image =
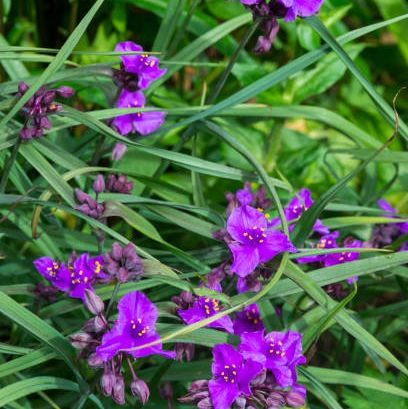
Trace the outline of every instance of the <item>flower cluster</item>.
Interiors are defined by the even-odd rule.
[[[159,68],[159,59],[144,53],[141,46],[130,41],[119,43],[114,50],[121,53],[134,52],[139,53],[132,55],[121,55],[121,65],[120,69],[114,71],[114,82],[118,86],[120,91],[117,103],[117,108],[144,108],[146,101],[142,90],[146,90],[152,82],[165,74],[167,70]],[[164,122],[165,116],[164,112],[152,111],[117,116],[112,122],[111,126],[124,136],[130,133],[137,133],[141,135],[147,135],[158,129]]]
[[[264,330],[253,332],[243,332],[237,349],[228,344],[216,345],[213,350],[212,379],[195,381],[191,384],[187,395],[179,399],[183,403],[194,403],[200,408],[210,409],[247,408],[257,407],[278,408],[286,406],[298,407],[304,405],[306,393],[305,387],[297,384],[296,366],[307,362],[302,354],[301,335],[295,331],[279,332],[271,332],[265,335]]]
[[[77,257],[73,255],[67,264],[59,261],[56,261],[49,257],[42,257],[35,260],[34,265],[39,273],[55,287],[71,296],[69,297],[84,299],[86,289],[93,290],[92,285],[99,280],[102,280],[106,277],[103,271],[104,261],[103,256],[90,257],[89,253],[85,253]]]
[[[63,108],[54,100],[59,96],[63,98],[68,98],[74,95],[74,91],[72,88],[65,86],[53,89],[48,89],[42,85],[35,93],[25,104],[23,108],[21,109],[20,114],[25,120],[23,127],[20,131],[20,136],[23,141],[28,141],[32,138],[40,138],[43,134],[45,129],[50,129],[52,125],[47,115],[58,112]],[[16,96],[17,98],[21,98],[27,91],[30,87],[24,82],[20,82]]]
[[[248,8],[252,12],[254,20],[261,20],[260,26],[263,32],[263,35],[259,37],[255,48],[255,52],[260,53],[267,53],[270,49],[275,38],[279,30],[279,26],[278,19],[283,18],[288,22],[293,21],[298,17],[308,17],[317,13],[320,9],[324,0],[244,0],[239,1]]]

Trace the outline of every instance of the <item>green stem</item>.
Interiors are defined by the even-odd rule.
[[[4,168],[2,177],[0,183],[0,193],[4,193],[7,183],[10,172],[17,156],[18,151],[21,144],[21,138],[18,138],[17,141],[13,147],[13,149],[9,158]]]
[[[121,282],[119,281],[117,281],[113,290],[112,295],[109,302],[106,310],[105,315],[107,319],[109,318],[109,314],[117,295]]]

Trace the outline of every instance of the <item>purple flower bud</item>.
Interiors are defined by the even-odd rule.
[[[78,349],[82,349],[88,347],[90,342],[92,341],[92,336],[85,332],[79,332],[69,337],[72,345],[76,348]]]
[[[97,315],[101,314],[104,310],[104,303],[100,297],[93,291],[87,288],[86,290],[85,288],[85,297],[84,301],[86,306],[91,313],[95,315]]]
[[[159,392],[160,396],[164,399],[171,400],[173,397],[173,389],[171,383],[167,381],[162,385],[159,388]]]
[[[266,401],[268,409],[278,409],[285,406],[286,405],[285,392],[276,391],[272,391],[269,395]]]
[[[112,394],[114,385],[116,381],[116,377],[113,372],[112,372],[105,370],[100,380],[100,385],[102,393],[106,396],[111,396]]]
[[[124,267],[120,267],[117,274],[117,278],[120,282],[124,283],[127,282],[127,281],[129,274],[126,268]]]
[[[183,360],[183,356],[185,355],[185,358],[188,362],[192,360],[194,356],[195,348],[194,344],[190,343],[175,343],[176,360],[181,361]]]
[[[208,397],[204,399],[199,401],[197,404],[197,407],[200,409],[213,409],[213,406],[210,398]]]
[[[139,379],[136,379],[131,382],[130,388],[133,395],[138,398],[142,405],[146,404],[148,400],[150,395],[150,391],[148,386],[143,380]]]
[[[114,161],[118,161],[123,157],[127,150],[127,146],[125,144],[121,143],[116,143],[113,149],[112,154],[112,160]]]
[[[102,174],[99,174],[96,178],[93,184],[93,190],[94,190],[96,194],[102,193],[105,189],[105,182],[104,178]]]
[[[56,96],[56,92],[51,90],[52,91],[47,91],[40,101],[41,101],[44,106],[47,107],[54,102]],[[52,107],[51,108],[52,110]]]
[[[123,251],[122,248],[119,243],[115,242],[114,244],[113,242],[111,254],[112,256],[116,261],[120,261],[122,258]]]
[[[108,324],[104,316],[103,315],[99,315],[94,318],[94,324],[95,332],[98,333],[102,331],[107,329],[108,325]]]
[[[61,97],[65,98],[69,98],[73,96],[75,92],[73,89],[73,88],[66,86],[60,86],[60,87],[56,89],[56,91]]]
[[[103,365],[103,360],[95,353],[93,353],[88,357],[87,362],[90,367],[95,368],[102,367]]]
[[[115,402],[116,403],[120,405],[126,404],[125,403],[125,384],[123,376],[119,373],[116,377],[115,382],[113,386],[112,397]]]
[[[23,81],[19,83],[18,87],[18,91],[21,95],[25,93],[29,88],[28,84],[24,83],[26,82],[23,82]]]
[[[77,199],[80,203],[84,203],[87,202],[92,201],[92,199],[89,195],[77,188],[76,190],[75,188],[75,194]]]
[[[233,405],[233,408],[236,409],[245,409],[246,405],[246,398],[242,396],[238,396],[240,397],[237,397]]]
[[[290,391],[289,391],[286,397],[287,405],[291,406],[292,407],[299,407],[304,406],[305,402],[305,396],[298,392],[292,390]]]

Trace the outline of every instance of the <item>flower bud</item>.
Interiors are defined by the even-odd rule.
[[[112,395],[113,400],[118,404],[121,405],[125,404],[125,384],[124,379],[122,375],[118,374],[116,377],[115,382],[113,386]]]
[[[19,83],[18,87],[18,91],[20,94],[24,94],[29,88],[28,84],[24,83],[26,82],[23,82],[23,81]]]
[[[278,409],[285,406],[286,405],[286,401],[285,396],[284,397],[285,392],[274,391],[269,394],[269,395],[266,401],[268,409]]]
[[[103,365],[103,360],[95,353],[93,353],[88,357],[87,362],[90,367],[95,368],[102,367]]]
[[[102,174],[99,174],[96,178],[93,184],[93,190],[94,190],[96,194],[102,193],[105,189],[105,182],[104,178]]]
[[[245,397],[241,396],[237,397],[233,405],[233,408],[236,409],[245,409],[246,405],[246,401]]]
[[[292,390],[287,394],[286,399],[287,405],[291,406],[292,407],[300,407],[304,405],[305,403],[305,396],[302,394],[298,392]]]
[[[197,404],[197,407],[200,409],[213,409],[213,406],[210,398],[208,397],[204,399],[199,401]]]
[[[123,252],[122,248],[119,243],[115,242],[112,246],[112,253],[111,251],[112,256],[116,261],[120,261],[122,257]]]
[[[127,146],[125,144],[121,143],[116,143],[113,149],[112,154],[112,160],[114,161],[118,161],[123,157],[127,150]]]
[[[150,391],[148,386],[143,380],[139,379],[136,379],[131,382],[130,388],[133,395],[138,398],[142,405],[146,404],[148,400],[150,395]]]
[[[100,385],[102,393],[106,396],[111,396],[112,394],[114,385],[116,381],[116,378],[113,372],[111,372],[105,371],[100,380]]]
[[[64,98],[68,98],[73,96],[75,92],[73,89],[73,88],[66,86],[60,86],[60,87],[56,89],[56,91],[60,96]]]
[[[90,312],[95,315],[100,315],[104,310],[104,303],[100,297],[93,291],[87,288],[86,287],[85,292],[84,303]]]
[[[120,282],[125,283],[127,281],[129,273],[125,267],[121,267],[118,272],[117,274],[117,278]]]
[[[92,340],[92,336],[85,332],[79,332],[69,337],[72,345],[76,348],[78,349],[82,349],[87,347]]]
[[[75,189],[75,193],[77,200],[81,203],[88,202],[90,198],[92,200],[89,195],[79,189]]]
[[[94,328],[96,333],[100,332],[106,329],[108,324],[104,316],[100,315],[99,315],[94,318]]]

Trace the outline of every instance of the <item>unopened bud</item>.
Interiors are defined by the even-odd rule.
[[[112,246],[112,250],[111,252],[112,256],[116,261],[120,261],[122,257],[123,252],[122,248],[119,243],[115,242]]]
[[[150,391],[148,386],[144,381],[140,379],[137,379],[132,381],[130,386],[132,394],[136,397],[138,398],[142,405],[146,404],[148,400],[150,395]]]
[[[116,143],[116,144],[113,149],[112,154],[112,160],[114,161],[118,161],[123,157],[127,150],[127,146],[125,144],[121,143]]]
[[[100,380],[100,384],[102,393],[106,396],[111,396],[112,394],[114,385],[116,381],[116,379],[115,375],[111,372],[109,372],[105,371]]]
[[[119,375],[116,376],[115,382],[113,386],[112,395],[113,400],[118,404],[121,405],[125,404],[125,384],[123,376],[119,374]]]
[[[75,189],[75,193],[77,200],[81,203],[88,202],[89,199],[91,199],[89,195],[79,189]]]
[[[76,348],[78,349],[82,349],[87,347],[92,339],[91,335],[85,332],[79,332],[75,334],[74,334],[69,337],[72,345]]]
[[[105,181],[103,175],[99,174],[96,178],[93,184],[93,189],[97,194],[102,193],[105,189]]]
[[[300,407],[304,405],[305,403],[305,396],[299,392],[291,391],[287,394],[286,399],[287,405],[291,406],[292,407]]]
[[[266,401],[268,409],[278,409],[285,406],[286,404],[286,400],[284,394],[284,392],[272,391],[274,392],[271,392]]]
[[[245,409],[246,405],[246,401],[245,397],[241,396],[240,396],[236,398],[233,405],[233,409]]]
[[[84,300],[85,304],[88,309],[92,314],[97,315],[101,314],[104,310],[104,303],[102,300],[94,291],[87,288],[86,290],[85,288],[85,295]]]
[[[106,329],[108,324],[104,316],[100,315],[99,315],[94,318],[94,328],[96,333],[100,332]]]
[[[213,406],[210,398],[208,397],[202,400],[197,403],[197,407],[200,409],[213,409]]]
[[[124,267],[121,267],[118,272],[117,275],[117,279],[121,282],[123,283],[127,281],[129,274],[128,270]]]
[[[24,94],[29,88],[28,84],[27,84],[24,82],[20,82],[18,86],[18,91],[19,93]]]
[[[104,362],[102,358],[101,358],[95,353],[93,353],[88,357],[87,362],[90,367],[95,368],[102,367]]]
[[[75,91],[70,87],[66,86],[60,86],[60,87],[56,89],[56,91],[60,96],[64,98],[68,98],[74,95]]]

